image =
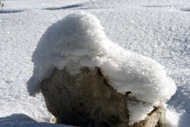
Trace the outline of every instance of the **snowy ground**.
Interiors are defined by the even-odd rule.
[[[168,103],[172,109],[176,111],[178,114],[182,114],[179,121],[178,127],[189,127],[190,123],[190,39],[190,5],[189,0],[151,0],[153,1],[147,0],[120,0],[116,2],[113,0],[101,0],[97,1],[93,0],[73,0],[67,1],[53,0],[35,0],[31,1],[27,0],[4,0],[5,7],[0,9],[0,127],[13,126],[23,126],[28,125],[38,126],[29,118],[21,114],[25,114],[38,122],[48,122],[50,115],[46,109],[43,98],[40,94],[35,98],[29,96],[26,89],[26,83],[32,74],[33,66],[31,59],[32,54],[36,47],[37,43],[44,32],[51,24],[73,12],[80,11],[84,11],[89,12],[97,16],[105,30],[106,34],[110,40],[117,43],[126,49],[139,53],[152,58],[165,66],[168,73],[176,83],[178,89],[176,93]],[[171,119],[175,121],[177,114],[171,115]],[[19,120],[22,121],[23,125],[19,125]],[[39,125],[46,126],[42,123]]]

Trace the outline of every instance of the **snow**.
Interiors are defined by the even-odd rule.
[[[132,123],[138,122],[145,119],[147,117],[147,113],[148,114],[154,110],[152,109],[154,109],[152,105],[144,102],[137,102],[131,101],[129,102],[128,103],[128,107],[127,107],[129,111],[130,118],[129,119],[129,124],[134,124]]]
[[[13,114],[22,113],[27,115],[39,122],[47,122],[50,115],[47,111],[41,94],[36,96],[35,98],[29,96],[26,87],[26,83],[32,75],[33,64],[30,61],[32,55],[41,36],[51,24],[63,18],[67,15],[82,10],[94,14],[100,21],[108,38],[122,47],[126,49],[148,57],[153,59],[165,66],[166,72],[176,83],[178,89],[175,95],[170,100],[167,104],[175,109],[176,114],[171,115],[171,121],[179,118],[178,127],[189,127],[190,122],[190,93],[189,95],[190,87],[189,81],[190,73],[190,59],[189,55],[190,47],[190,29],[189,0],[182,0],[178,1],[174,0],[153,0],[151,1],[147,0],[143,1],[137,0],[121,0],[117,2],[110,0],[99,1],[95,0],[91,1],[85,0],[72,1],[74,0],[66,1],[36,0],[32,1],[24,0],[5,0],[5,8],[0,8],[0,80],[0,117],[5,118]],[[13,126],[19,126],[18,124],[9,122]],[[54,11],[47,8],[55,9]],[[181,110],[185,112],[180,113]]]
[[[167,126],[165,127],[178,127],[179,120],[180,116],[182,113],[178,113],[174,110],[176,109],[168,108],[166,112],[166,116]]]
[[[0,118],[0,126],[3,127],[27,127],[25,126],[30,127],[48,127],[46,126],[51,127],[74,127],[72,126],[67,125],[55,124],[51,124],[39,122],[34,121],[33,119],[26,115],[22,114],[14,114],[8,117],[4,117]]]
[[[69,73],[73,75],[78,74],[83,67],[88,67],[92,68],[99,67],[109,83],[111,85],[120,93],[124,94],[130,91],[131,92],[130,96],[134,97],[138,100],[148,103],[150,105],[137,104],[133,104],[130,109],[131,115],[136,119],[130,120],[131,125],[132,124],[141,120],[145,119],[146,115],[152,111],[154,106],[158,106],[161,102],[165,102],[170,99],[173,94],[175,93],[176,89],[175,83],[167,76],[163,66],[149,58],[123,49],[109,40],[108,40],[98,19],[94,16],[90,14],[82,12],[71,14],[49,27],[45,33],[42,37],[34,53],[32,60],[34,63],[34,70],[33,76],[28,83],[28,90],[31,96],[37,91],[40,91],[40,83],[44,78],[48,78],[52,73],[55,67],[61,70],[66,68]],[[139,112],[138,109],[143,109],[142,113]],[[141,108],[145,106],[145,109]]]

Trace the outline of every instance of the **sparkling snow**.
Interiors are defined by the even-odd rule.
[[[133,117],[130,121],[130,125],[141,120],[145,119],[146,115],[152,111],[154,106],[160,105],[160,103],[165,102],[170,99],[172,95],[174,95],[176,88],[175,84],[172,79],[166,76],[166,72],[160,64],[153,60],[144,56],[125,50],[107,39],[102,27],[98,19],[94,16],[90,14],[82,12],[71,14],[49,27],[45,33],[40,40],[34,53],[32,60],[34,63],[34,70],[33,76],[28,83],[28,90],[31,95],[35,94],[34,92],[40,91],[40,82],[45,78],[49,77],[52,73],[55,67],[61,70],[65,67],[70,74],[74,75],[80,72],[81,67],[88,67],[92,68],[99,67],[107,81],[120,93],[124,94],[130,91],[130,96],[134,97],[138,100],[143,102],[146,104],[140,103],[129,103],[130,113]],[[140,113],[139,110],[143,110]]]
[[[81,10],[89,12],[95,15],[100,21],[105,30],[105,33],[109,39],[126,49],[149,57],[161,63],[165,68],[167,73],[175,82],[178,88],[177,92],[168,103],[174,110],[176,112],[169,118],[174,120],[178,119],[179,122],[172,126],[185,127],[189,127],[190,123],[190,68],[190,19],[190,5],[189,0],[182,0],[178,1],[174,0],[153,0],[151,1],[147,0],[143,1],[137,0],[121,0],[117,2],[113,0],[105,0],[101,1],[93,0],[77,0],[77,3],[73,0],[67,1],[36,0],[32,1],[26,0],[18,0],[14,1],[10,0],[5,0],[5,8],[0,8],[0,80],[0,110],[1,121],[0,126],[2,126],[2,122],[5,118],[14,114],[22,113],[27,115],[38,122],[48,122],[50,115],[46,109],[43,98],[40,94],[35,98],[29,96],[27,92],[26,85],[27,80],[32,76],[33,65],[31,61],[32,55],[41,36],[51,24],[63,18],[69,14]],[[12,125],[19,126],[16,122]],[[12,118],[10,123],[14,123]],[[174,117],[179,115],[179,118]]]

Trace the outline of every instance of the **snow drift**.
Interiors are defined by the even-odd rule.
[[[85,67],[93,68],[98,67],[101,69],[102,73],[107,80],[109,84],[119,92],[123,94],[130,92],[130,96],[134,97],[142,103],[134,104],[133,102],[127,107],[132,110],[130,112],[131,117],[130,120],[130,124],[144,119],[148,113],[149,113],[153,110],[153,106],[158,106],[161,102],[165,102],[170,99],[175,92],[176,88],[175,84],[171,78],[167,76],[163,66],[157,62],[151,59],[146,57],[126,50],[122,48],[108,39],[104,33],[103,28],[100,24],[100,21],[93,15],[81,12],[68,15],[68,16],[49,27],[42,37],[33,55],[32,60],[34,62],[34,66],[33,75],[28,82],[28,91],[30,95],[34,95],[40,91],[40,82],[45,78],[49,77],[52,73],[55,68],[62,69],[66,68],[69,73],[73,75],[80,73],[80,68]],[[141,112],[135,113],[136,109],[141,110]]]

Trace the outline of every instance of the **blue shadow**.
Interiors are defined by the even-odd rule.
[[[59,10],[66,9],[75,8],[83,6],[83,4],[73,4],[75,5],[70,5],[62,7],[57,7],[47,8],[42,9],[44,10]]]
[[[25,11],[23,10],[0,10],[0,14],[9,13],[17,13]]]
[[[0,127],[74,127],[72,126],[60,124],[54,124],[39,122],[34,121],[33,119],[28,116],[24,114],[13,114],[13,115],[5,117],[0,118]]]
[[[190,12],[190,8],[183,8],[185,9],[181,9],[181,11]]]

